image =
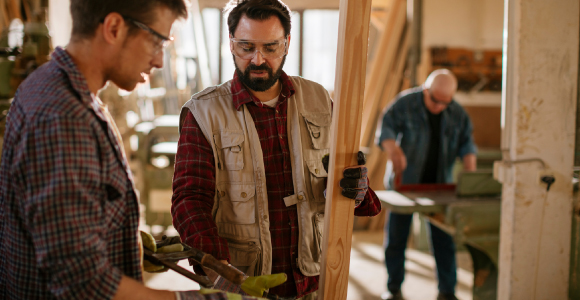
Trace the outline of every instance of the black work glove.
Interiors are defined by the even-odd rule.
[[[346,197],[355,200],[355,206],[358,206],[363,201],[368,189],[367,169],[364,165],[366,162],[366,158],[363,152],[359,151],[357,154],[357,159],[358,165],[345,168],[343,172],[344,178],[341,179],[339,184],[342,189],[341,194]],[[329,155],[327,153],[322,159],[323,166],[328,174]]]

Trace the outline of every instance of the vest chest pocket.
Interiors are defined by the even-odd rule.
[[[221,223],[240,224],[253,224],[256,222],[255,217],[255,185],[244,185],[227,183],[218,186],[218,190],[217,190],[219,201],[219,208],[216,217],[216,221]]]
[[[330,130],[331,118],[330,114],[319,113],[317,114],[303,114],[303,117],[307,126],[311,140],[313,149],[328,149],[330,146],[329,142],[330,136]]]
[[[222,130],[218,134],[214,134],[213,138],[218,151],[218,169],[237,170],[242,170],[244,166],[243,155],[243,149],[244,135],[243,131],[229,130]]]

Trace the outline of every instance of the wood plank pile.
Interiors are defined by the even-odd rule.
[[[389,4],[384,22],[373,22],[373,24],[381,24],[385,26],[379,29],[378,39],[373,50],[374,55],[368,62],[370,70],[367,75],[367,84],[365,90],[363,117],[361,136],[361,146],[367,154],[367,165],[371,188],[378,190],[384,189],[383,180],[387,158],[387,154],[380,150],[375,141],[375,133],[381,117],[384,110],[401,90],[402,86],[404,69],[406,65],[410,38],[410,32],[407,20],[406,0],[391,0]]]

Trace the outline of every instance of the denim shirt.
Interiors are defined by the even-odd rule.
[[[386,112],[379,127],[380,128],[378,144],[387,139],[400,140],[400,146],[407,158],[407,167],[403,173],[401,184],[413,184],[420,183],[426,161],[430,140],[430,130],[426,107],[423,102],[422,88],[418,87],[401,92]],[[441,112],[441,138],[438,164],[437,183],[452,183],[452,171],[454,163],[457,157],[463,158],[466,154],[476,153],[476,148],[472,136],[472,124],[465,110],[453,99],[446,109]],[[392,179],[392,174],[387,172],[385,179]]]

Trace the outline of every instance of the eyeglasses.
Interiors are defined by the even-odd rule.
[[[143,30],[148,32],[153,37],[154,49],[154,55],[156,55],[165,48],[169,45],[169,43],[173,41],[175,39],[172,37],[167,37],[159,33],[143,23],[140,22],[128,17],[122,17],[126,20],[130,22],[139,28]]]
[[[445,106],[448,106],[451,102],[452,101],[448,101],[438,100],[438,99],[434,97],[433,93],[429,90],[429,97],[432,102],[439,105],[447,107]]]
[[[280,58],[287,54],[287,39],[275,40],[247,40],[234,38],[230,38],[231,46],[231,51],[233,55],[242,59],[249,60],[254,58],[257,52],[261,52],[260,53],[264,59],[275,59]]]

